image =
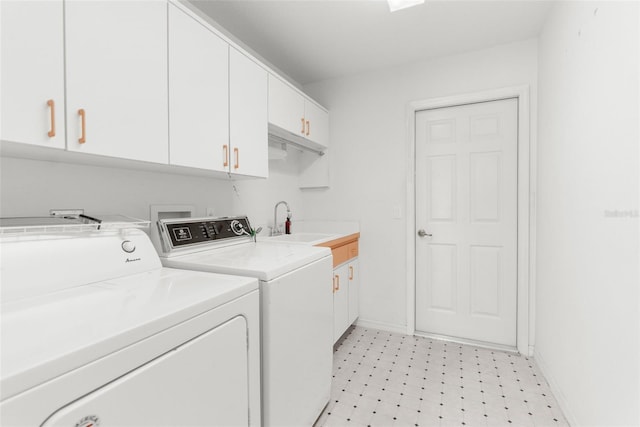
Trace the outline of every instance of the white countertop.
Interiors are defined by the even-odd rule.
[[[353,222],[339,221],[299,221],[292,225],[293,233],[288,235],[268,236],[259,237],[259,240],[282,243],[294,243],[312,245],[316,245],[341,238],[352,234],[359,233],[359,223],[354,221]]]
[[[337,235],[340,237],[360,232],[359,222],[355,221],[323,221],[311,220],[307,221],[303,220],[303,221],[294,222],[292,225],[292,230],[295,235],[296,232],[317,233],[323,233]]]

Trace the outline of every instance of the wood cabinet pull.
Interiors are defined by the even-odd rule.
[[[306,136],[309,136],[310,134],[310,121],[307,120],[306,123]]]
[[[224,161],[223,166],[226,167],[228,166],[229,162],[229,156],[228,149],[228,145],[224,144],[226,145],[223,145],[223,151]]]
[[[352,274],[354,273],[353,266],[349,266],[350,276],[349,275],[349,280],[353,280],[354,275]]]
[[[81,119],[81,136],[78,141],[80,144],[84,144],[86,141],[86,114],[84,109],[80,109],[79,108],[78,113]]]
[[[48,133],[48,137],[53,137],[56,135],[55,126],[55,104],[54,100],[51,99],[47,101],[47,105],[49,106],[50,110],[50,129]]]
[[[236,148],[234,148],[235,160],[234,168],[237,169],[239,168],[239,150],[236,146]]]
[[[301,118],[302,128],[301,133],[304,134],[305,134],[305,121],[304,117]]]

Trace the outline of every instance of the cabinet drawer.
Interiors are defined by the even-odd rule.
[[[348,254],[348,259],[354,258],[358,256],[359,252],[359,248],[358,241],[354,241],[356,242],[349,243],[347,246]]]
[[[318,246],[331,248],[333,257],[333,268],[353,258],[358,257],[359,251],[359,233],[355,233],[344,237],[330,241],[318,244]]]
[[[353,258],[358,257],[359,250],[358,241],[347,244],[332,249],[333,260],[333,264],[334,268],[339,265]]]
[[[350,259],[349,245],[344,245],[339,247],[332,249],[333,261],[333,266],[334,268],[339,265],[342,264]]]

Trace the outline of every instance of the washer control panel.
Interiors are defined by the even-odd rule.
[[[162,220],[159,221],[160,233],[163,239],[169,239],[172,248],[185,247],[203,243],[251,236],[251,228],[247,217],[226,217],[213,219],[207,218],[192,219]]]

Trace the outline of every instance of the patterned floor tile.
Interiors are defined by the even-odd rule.
[[[333,379],[330,402],[316,422],[315,427],[367,426],[372,427],[471,426],[475,427],[518,426],[536,427],[545,426],[567,427],[568,424],[533,359],[514,354],[420,337],[414,337],[359,327],[352,327],[335,346]]]

